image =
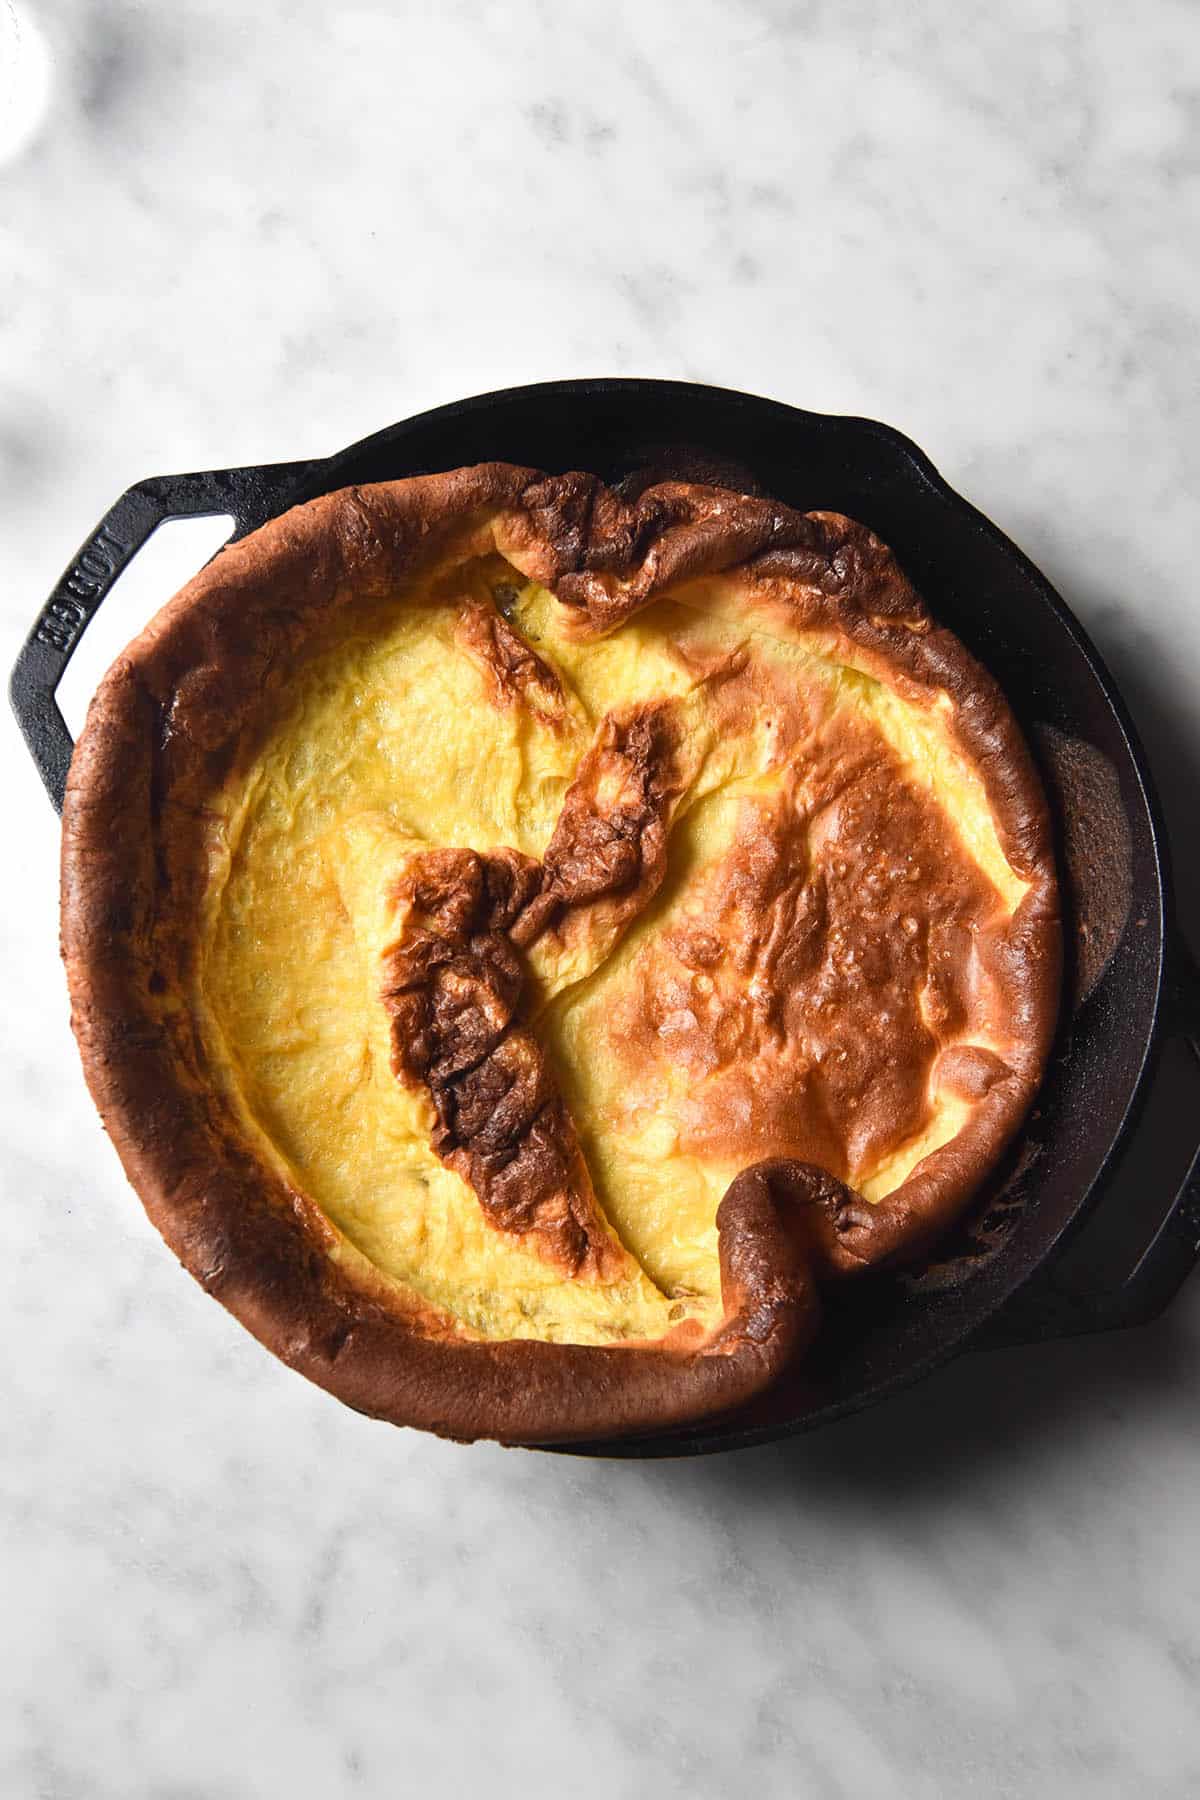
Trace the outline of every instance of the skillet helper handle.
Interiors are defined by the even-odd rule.
[[[1042,1281],[1019,1293],[972,1341],[972,1348],[991,1348],[1145,1324],[1164,1311],[1200,1257],[1200,968],[1176,931],[1173,937],[1164,999],[1168,1010],[1162,1048],[1150,1078],[1147,1102],[1120,1163],[1111,1189]]]
[[[168,519],[229,513],[235,521],[234,537],[242,536],[282,510],[288,496],[315,465],[301,462],[150,478],[132,487],[115,502],[72,560],[43,607],[15,663],[10,682],[10,699],[28,748],[56,810],[61,812],[74,743],[55,697],[62,676],[87,627],[115,582],[159,525]]]

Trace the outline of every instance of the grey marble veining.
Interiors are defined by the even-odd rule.
[[[473,391],[566,374],[625,372],[707,380],[896,423],[1043,565],[1084,619],[1125,684],[1161,772],[1188,913],[1200,894],[1196,495],[1200,488],[1200,17],[1194,5],[784,3],[361,4],[3,0],[0,15],[0,618],[8,657],[72,549],[120,489],[147,473],[322,453],[406,413]],[[56,956],[54,820],[6,720],[3,1151],[0,1793],[23,1800],[261,1800],[418,1792],[943,1800],[943,1796],[1191,1796],[1200,1790],[1199,1287],[1141,1334],[970,1357],[879,1412],[793,1446],[697,1464],[628,1466],[450,1446],[362,1422],[276,1364],[177,1271],[128,1192],[78,1076]]]

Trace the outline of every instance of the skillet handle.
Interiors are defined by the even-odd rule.
[[[1156,1318],[1171,1301],[1200,1256],[1200,968],[1176,932],[1173,938],[1165,998],[1168,1011],[1163,1043],[1149,1082],[1146,1104],[1118,1168],[1113,1187],[1043,1278],[1020,1293],[972,1339],[972,1348],[991,1348],[1138,1325]]]
[[[292,492],[316,465],[309,461],[151,478],[131,487],[112,506],[68,566],[38,616],[14,666],[10,682],[10,700],[28,748],[57,811],[62,811],[67,775],[74,745],[55,696],[64,671],[96,611],[118,578],[159,525],[171,518],[229,513],[235,521],[234,538],[244,535],[284,509]]]

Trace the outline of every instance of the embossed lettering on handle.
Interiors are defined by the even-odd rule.
[[[74,745],[55,695],[67,665],[91,620],[117,580],[160,523],[169,518],[228,513],[234,520],[240,536],[285,508],[300,481],[310,482],[319,463],[291,463],[152,478],[132,486],[118,499],[71,562],[36,619],[13,667],[9,694],[21,731],[54,806],[61,811]]]
[[[43,609],[33,631],[34,640],[62,654],[69,654],[98,606],[137,546],[120,541],[107,524],[100,528],[62,579]]]

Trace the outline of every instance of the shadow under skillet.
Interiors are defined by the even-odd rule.
[[[759,1507],[843,1499],[869,1504],[873,1495],[917,1502],[956,1487],[971,1488],[1016,1459],[1027,1468],[1056,1460],[1068,1434],[1076,1453],[1126,1430],[1134,1414],[1144,1424],[1191,1416],[1200,1394],[1200,1284],[1191,1283],[1164,1316],[1141,1328],[967,1352],[866,1412],[773,1444],[690,1460],[686,1466],[689,1489],[715,1500],[725,1493]],[[1155,649],[1114,596],[1067,581],[1061,589],[1095,638],[1122,691],[1146,750],[1166,820],[1174,873],[1177,914],[1192,950],[1200,949],[1193,921],[1200,920],[1200,833],[1195,826],[1200,780],[1200,711],[1154,681]],[[1055,581],[1054,557],[1039,551],[1040,564]],[[1119,612],[1123,631],[1104,631]]]
[[[1133,1430],[1193,1420],[1200,1393],[1200,1290],[1187,1290],[1172,1311],[1146,1328],[1017,1348],[965,1353],[915,1386],[870,1409],[809,1434],[718,1456],[658,1465],[650,1481],[673,1469],[672,1488],[692,1495],[698,1504],[772,1511],[849,1508],[851,1514],[956,1500],[964,1502],[1016,1464],[1030,1482],[1062,1460],[1065,1451],[1079,1460]]]
[[[1018,1459],[1026,1466],[1055,1458],[1068,1431],[1076,1448],[1125,1430],[1131,1414],[1151,1422],[1191,1416],[1200,1394],[1200,1288],[1193,1282],[1163,1317],[1144,1327],[1087,1337],[966,1354],[884,1404],[813,1434],[689,1465],[689,1476],[712,1492],[751,1489],[762,1502],[783,1505],[808,1497],[836,1498],[840,1491],[915,1499],[986,1481],[994,1469]],[[1117,610],[1116,598],[1063,581],[1063,594],[1093,632],[1141,733],[1166,816],[1174,870],[1177,911],[1186,935],[1200,913],[1200,832],[1194,827],[1200,784],[1200,708],[1189,707],[1154,680],[1155,654],[1122,608],[1124,638],[1103,628]],[[1040,553],[1041,564],[1055,581],[1054,558]]]

